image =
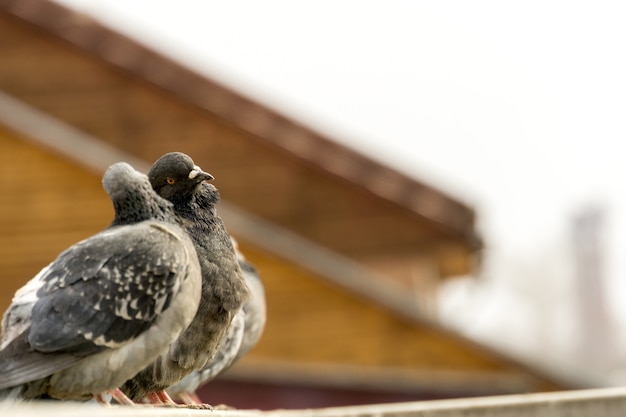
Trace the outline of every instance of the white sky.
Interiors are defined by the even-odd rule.
[[[139,0],[117,1],[61,0],[119,29],[258,100],[335,137],[353,147],[447,191],[478,208],[481,230],[490,248],[486,272],[498,279],[520,279],[514,265],[529,263],[540,276],[542,262],[552,271],[558,270],[563,258],[545,255],[563,250],[571,215],[589,204],[606,204],[610,210],[609,280],[616,311],[626,318],[622,293],[626,295],[626,248],[625,243],[626,187],[626,3],[621,1],[434,1],[287,1]]]

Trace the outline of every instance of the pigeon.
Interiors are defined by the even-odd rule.
[[[167,391],[170,395],[180,400],[186,404],[201,404],[202,402],[195,393],[197,389],[228,369],[247,354],[259,341],[263,332],[266,320],[266,306],[264,288],[257,270],[244,256],[238,249],[237,242],[233,238],[233,243],[241,270],[251,291],[251,297],[244,304],[242,308],[233,319],[225,337],[219,347],[217,353],[202,370],[194,371],[177,384],[171,387]]]
[[[194,246],[170,203],[154,192],[146,176],[125,163],[115,163],[103,175],[103,185],[113,204],[115,216],[111,225],[101,232],[75,244],[63,252],[16,293],[11,305],[3,316],[0,358],[0,397],[25,399],[50,398],[69,400],[84,400],[93,397],[102,403],[107,392],[119,402],[129,402],[119,391],[120,386],[166,351],[193,319],[199,304],[201,285],[200,265]]]
[[[230,237],[215,207],[221,198],[215,186],[207,182],[214,178],[197,166],[189,156],[179,152],[172,152],[164,155],[155,162],[148,174],[153,189],[161,196],[172,202],[176,212],[183,220],[184,227],[194,244],[200,263],[202,274],[202,287],[200,304],[196,315],[187,329],[181,335],[166,356],[161,357],[124,384],[120,389],[134,401],[142,401],[146,399],[153,403],[175,404],[165,390],[180,381],[191,372],[201,369],[213,358],[231,322],[249,296],[249,291],[238,262]]]

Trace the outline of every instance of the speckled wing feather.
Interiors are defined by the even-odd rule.
[[[146,222],[135,226],[122,226],[103,232],[72,247],[61,254],[45,271],[39,278],[41,283],[32,311],[31,324],[27,334],[27,340],[33,351],[31,355],[23,353],[11,358],[4,358],[6,349],[0,352],[0,389],[44,377],[57,370],[43,364],[39,375],[33,363],[52,361],[52,355],[43,356],[39,353],[54,352],[67,358],[57,365],[62,367],[73,361],[66,357],[68,353],[78,358],[95,353],[109,347],[116,347],[135,337],[151,325],[157,316],[167,309],[179,285],[178,276],[185,271],[187,258],[181,251],[180,245],[172,244],[177,239],[156,222]]]

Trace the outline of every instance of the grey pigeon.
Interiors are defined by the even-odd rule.
[[[196,371],[190,374],[177,384],[167,390],[169,394],[181,400],[187,404],[199,404],[202,402],[195,393],[197,389],[228,369],[247,354],[259,341],[264,330],[266,319],[266,305],[264,287],[256,268],[248,261],[238,249],[237,244],[233,239],[238,261],[252,295],[244,304],[242,308],[233,320],[213,359],[201,370]]]
[[[164,155],[154,163],[148,175],[153,188],[158,194],[172,202],[196,248],[202,272],[202,290],[200,304],[196,315],[186,331],[179,337],[167,357],[161,357],[122,386],[122,391],[136,402],[146,398],[154,403],[173,402],[169,396],[164,395],[163,390],[177,383],[190,373],[203,368],[214,355],[231,322],[250,294],[238,262],[230,237],[215,207],[220,198],[217,189],[206,181],[213,177],[204,172],[186,154],[175,152]],[[154,392],[162,393],[157,397],[149,394]]]
[[[106,392],[120,399],[118,387],[162,354],[189,324],[197,311],[201,285],[201,275],[198,259],[192,242],[183,230],[170,202],[158,196],[152,189],[146,176],[125,163],[116,163],[108,169],[103,178],[103,185],[114,205],[115,219],[109,228],[68,248],[16,293],[11,305],[3,317],[0,359],[0,392],[5,397],[30,398],[86,399],[92,396],[102,401]]]

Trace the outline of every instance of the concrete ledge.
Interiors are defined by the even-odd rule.
[[[167,417],[200,416],[223,417],[475,417],[531,417],[535,416],[550,417],[626,417],[626,388],[602,389],[490,397],[371,405],[317,409],[261,411],[255,410],[215,411],[174,408],[160,408],[144,406],[133,407],[123,406],[101,407],[95,404],[44,402],[22,403],[0,403],[0,416],[36,417],[81,417],[88,414],[92,417],[141,417],[146,416]]]

